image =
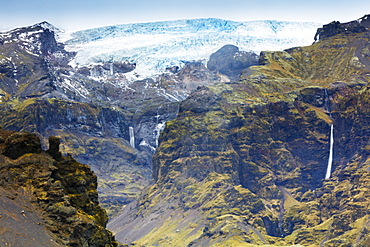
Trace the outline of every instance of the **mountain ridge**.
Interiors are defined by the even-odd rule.
[[[56,135],[61,138],[61,152],[89,164],[98,176],[100,199],[113,215],[137,197],[138,201],[127,206],[124,212],[109,224],[121,242],[167,246],[185,245],[202,246],[228,244],[233,245],[266,244],[286,245],[298,243],[331,246],[337,244],[366,243],[368,174],[368,103],[369,59],[368,31],[344,32],[325,38],[332,30],[330,25],[313,45],[277,51],[265,51],[259,56],[228,46],[210,60],[216,66],[207,68],[204,61],[186,61],[183,67],[173,66],[155,78],[128,80],[127,72],[134,74],[138,64],[125,61],[103,60],[99,63],[73,68],[69,62],[76,57],[76,52],[65,50],[64,44],[58,43],[53,32],[35,32],[29,36],[35,43],[20,39],[1,43],[0,50],[1,125],[8,129],[35,132],[40,136],[44,150],[48,148],[47,136]],[[332,178],[323,181],[327,164],[330,124],[334,124],[334,158]],[[153,171],[156,183],[150,184]],[[228,66],[224,67],[220,60],[227,62]]]
[[[368,200],[369,177],[368,116],[370,71],[368,49],[369,29],[355,30],[329,36],[321,39],[310,46],[293,48],[282,51],[267,51],[261,53],[259,65],[252,66],[243,71],[240,80],[200,87],[185,100],[181,102],[177,118],[167,122],[159,140],[159,146],[153,158],[153,173],[155,184],[148,186],[137,202],[131,204],[107,225],[119,240],[129,244],[171,246],[280,246],[302,245],[306,246],[366,246],[370,243],[367,234],[369,225]],[[332,172],[330,178],[325,179],[328,163],[331,138],[335,140]],[[332,124],[334,136],[329,135]],[[331,33],[330,28],[323,31]]]

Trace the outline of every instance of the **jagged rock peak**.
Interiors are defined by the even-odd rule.
[[[34,32],[39,30],[42,31],[58,32],[62,32],[62,30],[54,26],[48,22],[47,21],[43,21],[38,23],[37,23],[30,26],[16,28],[5,32],[0,32],[0,35],[13,34],[17,34],[30,32]]]
[[[49,23],[45,21],[29,26],[18,28],[11,30],[6,32],[0,33],[0,44],[7,44],[15,42],[21,44],[22,48],[36,55],[42,55],[47,56],[57,51],[58,49],[58,45],[55,36],[56,33],[61,33],[62,31]]]
[[[370,14],[367,14],[365,15],[361,18],[357,20],[359,22],[363,25],[367,27],[368,28],[370,28]]]
[[[30,28],[41,28],[45,30],[53,31],[54,32],[58,32],[62,31],[62,30],[54,26],[48,22],[46,21],[42,21],[42,22],[34,24],[35,25],[30,26]]]
[[[326,38],[331,37],[338,34],[343,34],[358,33],[368,31],[370,28],[370,15],[366,15],[356,20],[345,23],[341,23],[338,21],[334,21],[328,24],[324,25],[323,26],[322,28],[318,28],[317,32],[315,36],[315,41]]]

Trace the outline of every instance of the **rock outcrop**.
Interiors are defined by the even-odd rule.
[[[258,64],[258,55],[252,52],[240,51],[239,48],[233,45],[225,45],[220,49],[216,52],[211,55],[209,60],[207,63],[207,67],[210,71],[222,74],[227,76],[231,82],[237,80],[242,71],[243,70],[251,66]]]
[[[280,246],[300,245],[307,246],[369,246],[369,189],[370,155],[369,151],[370,59],[367,54],[369,33],[368,29],[348,34],[340,32],[333,36],[321,39],[311,46],[294,48],[277,52],[261,52],[260,66],[253,66],[243,71],[241,80],[199,88],[180,104],[179,114],[175,120],[167,122],[159,140],[159,146],[153,158],[153,171],[155,183],[147,188],[137,202],[131,204],[116,218],[111,221],[108,226],[120,241],[129,244],[163,246],[249,246],[253,245]],[[334,129],[334,160],[330,179],[325,179],[328,162],[331,124]]]
[[[0,130],[0,136],[3,141],[0,145],[0,189],[1,193],[0,200],[0,230],[3,234],[0,241],[2,246],[105,246],[118,246],[111,233],[105,227],[108,220],[106,212],[99,206],[97,188],[97,178],[89,167],[78,162],[71,157],[62,157],[58,149],[59,141],[57,137],[50,137],[50,150],[42,151],[39,138],[34,134]]]
[[[318,29],[316,34],[315,36],[315,40],[323,39],[327,38],[332,37],[338,34],[347,34],[359,33],[364,32],[370,28],[370,15],[365,15],[365,16],[357,20],[345,23],[341,23],[338,21],[334,21]]]

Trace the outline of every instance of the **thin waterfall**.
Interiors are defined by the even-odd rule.
[[[334,128],[332,123],[330,126],[330,145],[329,156],[327,169],[325,179],[329,179],[331,175],[332,166],[333,158],[333,146],[334,142],[333,131]]]
[[[134,149],[135,147],[135,142],[134,131],[133,127],[130,126],[129,129],[130,144]]]
[[[324,92],[324,108],[330,115],[331,118],[331,107],[330,100],[328,92],[328,91],[325,87]]]
[[[327,169],[325,177],[325,179],[329,179],[331,175],[332,166],[333,160],[333,150],[334,138],[333,136],[334,128],[333,124],[330,124],[330,138],[329,143],[330,141],[329,155]],[[325,87],[323,96],[324,98],[324,109],[329,113],[329,117],[332,118],[331,109],[331,103],[328,91]]]
[[[110,75],[114,75],[114,70],[113,63],[110,63]]]

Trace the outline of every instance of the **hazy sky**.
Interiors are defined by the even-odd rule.
[[[211,17],[237,21],[264,20],[310,21],[324,23],[328,23],[334,20],[345,22],[357,19],[366,14],[370,14],[370,0],[364,0],[347,1],[339,0],[215,0],[97,0],[0,0],[0,30],[7,30],[15,27],[28,26],[43,21],[47,21],[56,26],[63,29],[73,31],[102,26],[131,23],[160,21],[167,20],[203,18]]]

